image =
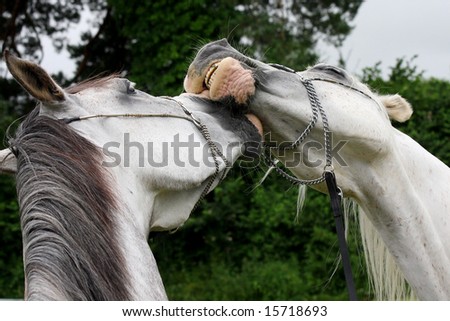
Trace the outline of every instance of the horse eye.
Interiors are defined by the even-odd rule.
[[[134,87],[135,83],[129,82],[127,84],[127,94],[135,94],[136,92],[135,88]]]

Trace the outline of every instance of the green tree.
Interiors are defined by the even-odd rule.
[[[249,53],[257,57],[262,57],[300,69],[316,61],[318,57],[313,48],[319,39],[323,38],[338,46],[351,30],[350,22],[356,15],[362,0],[349,0],[337,2],[324,0],[313,2],[305,0],[296,1],[289,5],[279,1],[191,0],[146,1],[128,0],[108,0],[108,5],[104,7],[107,13],[103,22],[95,35],[88,33],[83,36],[84,42],[78,47],[69,48],[74,58],[82,56],[77,74],[82,78],[92,73],[92,67],[107,70],[113,68],[129,72],[129,77],[145,90],[155,95],[179,94],[182,90],[182,85],[185,72],[196,47],[207,41],[224,37],[228,38],[236,45],[245,45]]]
[[[4,0],[0,0],[0,24],[2,27],[0,30],[0,40],[2,43],[2,52],[6,49],[10,49],[16,54],[39,62],[44,54],[44,50],[41,39],[42,36],[52,37],[53,43],[57,50],[61,50],[66,42],[64,34],[72,24],[79,22],[84,0],[65,0],[53,2],[39,0],[35,1],[19,0],[14,1]]]
[[[41,43],[41,36],[51,36],[56,50],[67,47],[78,67],[73,79],[63,79],[62,75],[56,75],[61,83],[81,80],[100,72],[124,71],[144,89],[155,95],[179,94],[182,90],[182,83],[187,67],[197,48],[206,41],[227,37],[234,45],[248,48],[246,53],[265,60],[281,63],[300,69],[315,62],[318,57],[314,50],[315,43],[322,38],[338,46],[351,29],[351,22],[361,4],[362,0],[328,1],[296,1],[286,7],[286,2],[279,1],[175,0],[162,1],[112,0],[105,1],[79,0],[50,2],[44,1],[2,1],[0,7],[2,28],[0,34],[1,48],[10,48],[23,57],[39,61],[44,53]],[[296,225],[295,220],[296,191],[278,178],[271,178],[261,187],[251,191],[262,173],[236,168],[218,189],[209,195],[185,226],[175,235],[152,235],[150,242],[158,261],[171,299],[287,299],[346,298],[344,282],[338,277],[328,285],[327,280],[331,273],[337,253],[331,216],[326,198],[318,193],[310,192],[304,213]],[[0,227],[2,231],[0,258],[0,295],[7,297],[21,297],[23,290],[20,235],[13,180],[2,175],[0,187],[3,191],[0,201]],[[5,133],[7,124],[29,111],[33,103],[24,99],[25,95],[13,80],[1,78],[0,97],[1,132]],[[81,9],[88,7],[93,15],[92,30],[83,34],[80,44],[68,46],[65,31],[79,22]]]
[[[0,175],[0,269],[0,297],[10,297],[14,298],[23,296],[23,273],[21,233],[20,229],[18,211],[18,205],[16,199],[15,184],[13,176]],[[4,131],[14,120],[14,104],[9,101],[5,101],[0,93],[0,130]],[[7,89],[9,83],[0,78],[0,88]]]

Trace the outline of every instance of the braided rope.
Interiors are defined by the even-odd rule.
[[[287,147],[280,149],[283,150],[291,150],[297,148],[305,139],[316,125],[319,114],[322,120],[324,133],[325,155],[326,165],[321,176],[313,179],[301,179],[289,174],[282,168],[277,165],[279,161],[278,160],[274,161],[271,155],[270,148],[269,146],[269,152],[266,145],[266,153],[263,154],[265,160],[269,167],[274,169],[281,176],[295,185],[307,185],[307,186],[319,184],[325,181],[325,173],[328,172],[333,171],[331,150],[332,150],[329,126],[328,119],[315,90],[313,83],[308,79],[303,78],[298,74],[307,92],[312,111],[312,116],[310,121],[305,129],[296,140]]]

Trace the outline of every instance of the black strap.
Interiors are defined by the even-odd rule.
[[[330,196],[330,200],[333,213],[335,220],[337,236],[338,236],[339,246],[340,252],[341,254],[345,277],[349,294],[349,300],[353,301],[357,300],[356,291],[351,268],[349,252],[346,241],[345,236],[344,226],[341,208],[341,199],[340,190],[337,185],[334,173],[329,171],[325,173],[326,182]]]

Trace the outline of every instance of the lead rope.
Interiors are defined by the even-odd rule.
[[[308,180],[300,179],[289,174],[281,168],[277,166],[278,160],[274,161],[269,150],[265,149],[264,157],[271,169],[275,169],[277,173],[295,185],[305,185],[309,186],[321,183],[325,181],[327,186],[330,197],[330,202],[335,220],[336,230],[343,267],[349,296],[349,300],[353,301],[357,300],[356,289],[351,268],[350,257],[345,235],[345,231],[343,219],[341,202],[343,194],[337,184],[332,164],[331,143],[329,125],[325,112],[316,93],[312,80],[321,80],[319,79],[306,79],[291,69],[282,65],[270,64],[276,68],[284,70],[288,72],[296,73],[299,77],[307,92],[312,111],[312,116],[310,121],[306,128],[294,142],[283,150],[291,150],[297,148],[306,138],[316,124],[319,114],[322,119],[324,135],[326,165],[321,177]]]
[[[328,189],[330,196],[330,201],[333,213],[335,219],[336,231],[338,239],[340,252],[343,265],[345,279],[346,279],[347,288],[349,296],[349,300],[354,301],[358,300],[357,298],[356,289],[351,268],[350,257],[348,248],[345,236],[345,231],[342,213],[341,201],[342,199],[342,193],[340,189],[337,185],[335,177],[334,172],[329,171],[325,173],[325,178]]]

